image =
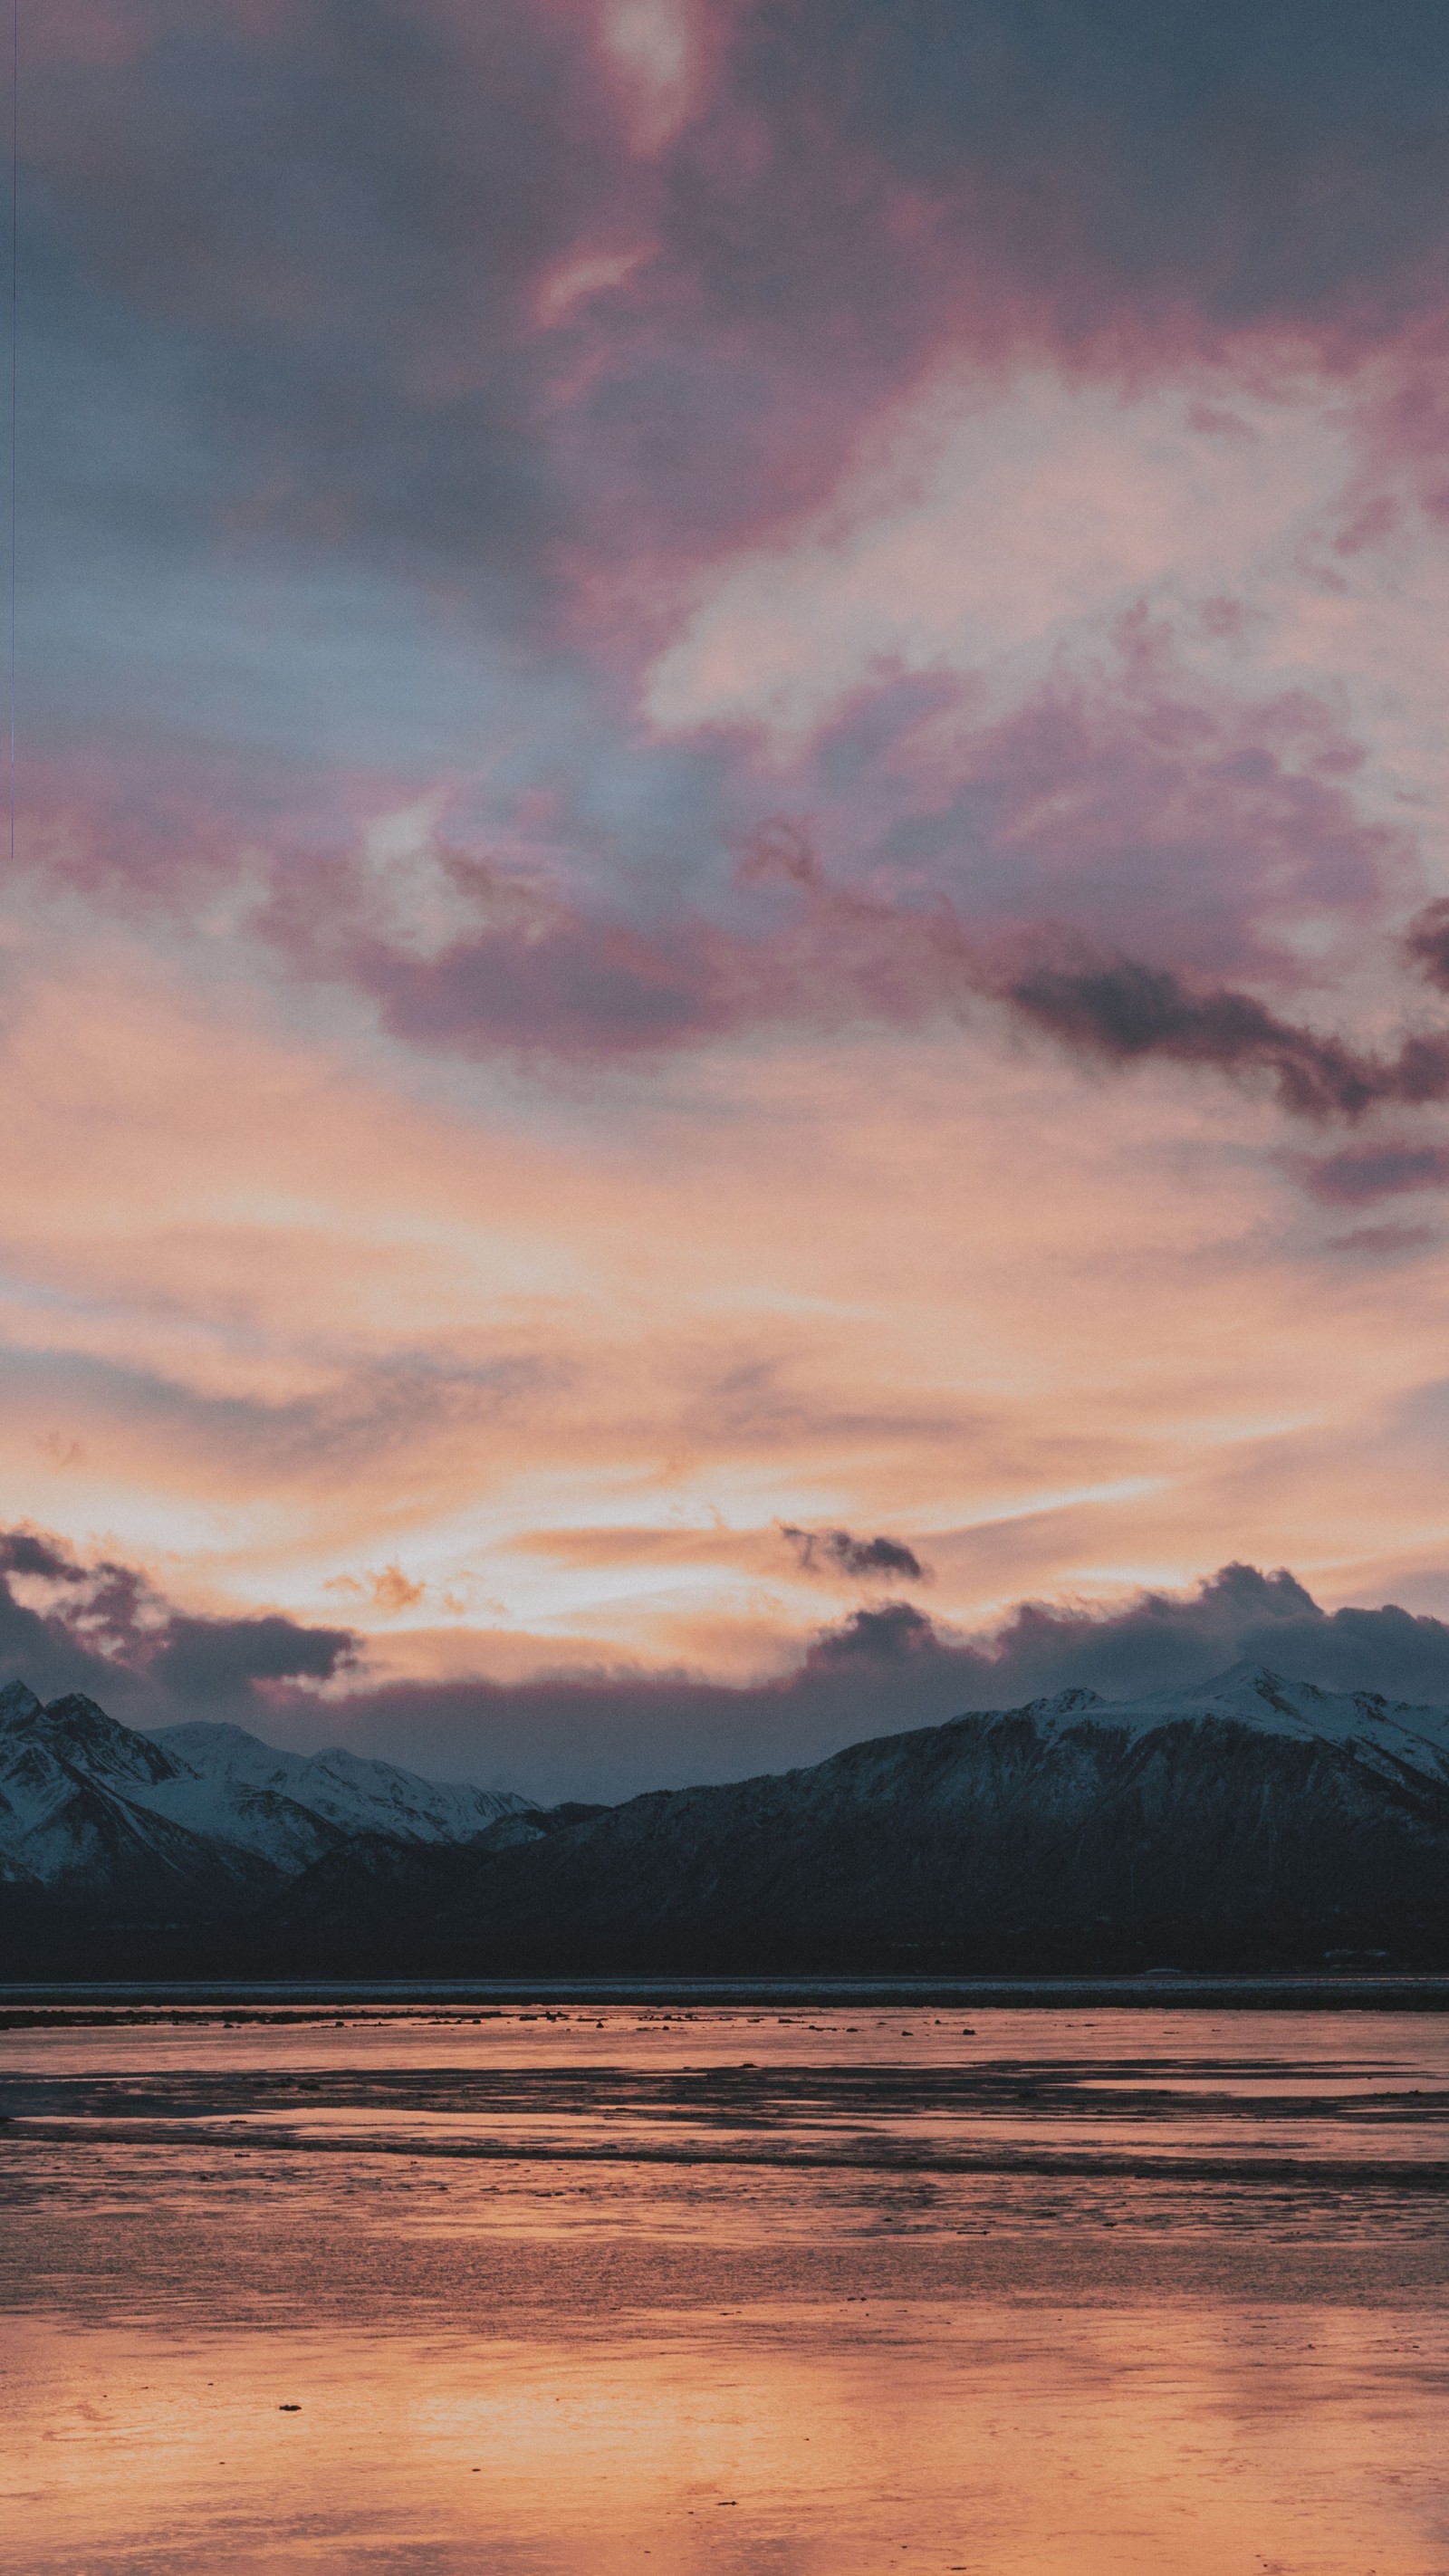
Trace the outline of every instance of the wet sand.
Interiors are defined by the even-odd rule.
[[[535,2571],[560,2576],[650,2567],[844,2576],[897,2567],[991,2575],[1449,2576],[1449,2017],[1432,2013],[888,2006],[327,2006],[244,2020],[240,2006],[41,2022],[15,2011],[0,2038],[0,2290],[5,2306],[0,2516],[7,2570],[64,2571]]]

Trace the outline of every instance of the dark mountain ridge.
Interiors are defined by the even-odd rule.
[[[373,1862],[354,1849],[317,1864],[252,1929],[317,1966],[346,1954],[432,1973],[899,1972],[1315,1965],[1348,1953],[1436,1963],[1449,1960],[1449,1726],[1433,1711],[1412,1756],[1391,1740],[1403,1723],[1361,1713],[1365,1741],[1282,1722],[1260,1694],[1258,1710],[1162,1708],[1156,1724],[1074,1692],[1052,1701],[859,1744],[812,1768],[720,1787],[648,1794],[561,1829],[540,1818],[508,1846],[429,1856],[382,1912],[361,1893]]]
[[[405,1841],[389,1830],[338,1838],[259,1901],[232,1903],[172,1942],[134,1913],[124,1937],[137,1974],[378,1975],[1105,1972],[1158,1965],[1225,1970],[1354,1964],[1449,1965],[1449,1712],[1332,1693],[1243,1667],[1202,1688],[1113,1705],[1084,1690],[855,1745],[812,1767],[721,1786],[649,1793],[612,1808],[507,1809],[467,1841]],[[62,1947],[72,1956],[89,1938],[78,1918]]]

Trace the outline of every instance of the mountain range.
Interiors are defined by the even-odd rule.
[[[136,1972],[286,1974],[876,1973],[1101,1971],[1153,1964],[1224,1969],[1333,1963],[1449,1965],[1449,1711],[1324,1690],[1243,1665],[1202,1686],[1114,1704],[1085,1689],[861,1743],[810,1767],[720,1786],[653,1792],[613,1807],[536,1807],[511,1794],[442,1786],[339,1751],[304,1760],[232,1728],[195,1724],[140,1737],[84,1699],[41,1705],[24,1689],[0,1694],[0,1871],[8,1872],[14,1975],[93,1951],[135,1958]]]
[[[530,1804],[515,1794],[433,1782],[408,1771],[338,1749],[308,1757],[275,1749],[237,1726],[197,1722],[143,1734],[124,1726],[82,1694],[44,1704],[20,1681],[0,1691],[0,1881],[12,1903],[26,1892],[56,1909],[204,1917],[261,1900],[358,1835],[380,1835],[401,1846],[463,1841]]]

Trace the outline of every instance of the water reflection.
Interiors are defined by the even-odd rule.
[[[1449,2234],[1440,2190],[1449,2028],[1437,2015],[982,2012],[971,2016],[810,2012],[355,2013],[224,2027],[225,2015],[8,2031],[0,2041],[6,2394],[0,2448],[4,2565],[30,2576],[369,2569],[611,2576],[624,2567],[843,2576],[897,2567],[991,2575],[1442,2576],[1449,2570],[1449,2486],[1440,2428],[1449,2379]]]

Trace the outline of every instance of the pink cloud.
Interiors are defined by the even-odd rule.
[[[1183,673],[1158,629],[1142,617],[1124,621],[1103,684],[1061,677],[1005,720],[973,723],[970,693],[943,681],[882,682],[861,692],[799,762],[793,785],[811,821],[744,830],[746,858],[709,899],[661,893],[623,865],[592,886],[565,811],[543,814],[544,838],[487,859],[444,833],[445,794],[399,808],[399,783],[338,778],[331,811],[237,811],[245,773],[206,763],[172,764],[159,800],[137,761],[52,766],[49,811],[27,822],[23,843],[59,881],[106,890],[121,909],[199,918],[229,884],[239,905],[232,931],[266,943],[297,974],[365,994],[393,1035],[431,1051],[605,1060],[656,1056],[757,1030],[929,1029],[989,1007],[1103,1065],[1160,1060],[1266,1080],[1295,1115],[1359,1117],[1377,1104],[1422,1105],[1445,1097],[1449,1039],[1432,1021],[1372,1042],[1284,1010],[1311,977],[1291,935],[1305,915],[1319,923],[1318,981],[1414,882],[1405,836],[1357,809],[1358,747],[1319,700],[1299,690],[1255,701]],[[719,774],[716,833],[759,787],[746,741]],[[1410,963],[1435,972],[1437,912],[1421,917]],[[1386,995],[1396,958],[1386,942],[1379,985]]]

